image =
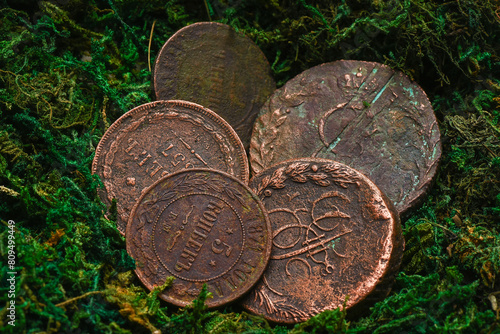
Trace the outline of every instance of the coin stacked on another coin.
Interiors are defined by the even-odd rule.
[[[110,126],[97,146],[92,169],[100,177],[105,187],[99,191],[102,201],[109,205],[113,199],[117,199],[117,228],[124,235],[132,207],[142,193],[154,182],[171,173],[182,169],[200,167],[217,169],[235,176],[244,182],[248,183],[248,160],[240,139],[231,127],[219,116],[205,107],[189,102],[177,100],[158,101],[142,105],[127,112]]]
[[[156,58],[154,72],[154,88],[157,99],[162,100],[178,99],[191,101],[202,105],[216,112],[232,126],[240,137],[245,147],[248,148],[253,124],[262,105],[274,91],[276,87],[268,61],[260,49],[250,39],[224,24],[212,22],[201,22],[184,27],[174,34],[165,44]]]
[[[275,91],[263,107],[254,125],[250,148],[250,166],[255,175],[250,181],[251,188],[260,196],[270,217],[273,234],[273,246],[269,265],[258,285],[243,302],[244,307],[272,321],[288,323],[303,321],[322,311],[344,306],[357,313],[387,295],[402,258],[404,247],[399,215],[406,215],[425,195],[436,173],[441,151],[439,128],[429,100],[423,90],[404,75],[378,63],[359,61],[343,60],[316,66],[303,72]]]
[[[197,23],[180,30],[167,41],[157,58],[154,75],[155,93],[159,100],[136,107],[123,115],[107,130],[97,147],[92,169],[101,179],[104,186],[99,192],[102,201],[109,206],[116,199],[117,229],[126,236],[127,250],[136,261],[136,273],[145,286],[151,289],[164,284],[168,275],[176,278],[170,288],[160,294],[161,298],[179,306],[185,306],[198,296],[204,283],[214,297],[206,302],[209,307],[221,306],[244,295],[260,278],[268,262],[271,249],[271,231],[267,212],[259,199],[248,187],[249,171],[248,160],[240,135],[248,146],[253,123],[261,106],[275,88],[269,64],[259,48],[248,38],[225,25],[216,23]]]
[[[117,199],[117,228],[126,235],[128,253],[136,260],[136,274],[149,290],[164,283],[169,276],[175,276],[174,284],[159,295],[165,301],[181,306],[191,303],[205,283],[213,298],[207,301],[208,307],[217,307],[240,298],[243,307],[274,322],[292,323],[306,320],[322,311],[344,306],[356,313],[387,295],[400,264],[404,247],[399,215],[406,215],[424,196],[435,175],[441,152],[439,129],[429,101],[422,89],[403,74],[378,63],[355,61],[337,61],[316,66],[300,74],[276,90],[269,64],[260,50],[250,39],[220,23],[197,23],[179,30],[165,43],[155,62],[154,85],[157,101],[134,108],[116,121],[104,135],[96,150],[92,171],[99,175],[104,185],[99,194],[106,205]],[[245,149],[249,148],[250,166],[254,175],[249,182],[249,165]]]
[[[395,71],[384,65],[372,62],[345,60],[319,65],[303,72],[290,80],[273,94],[263,107],[255,124],[251,139],[250,158],[252,172],[257,173],[278,162],[298,157],[315,157],[326,158],[341,162],[357,169],[372,179],[384,192],[394,204],[400,214],[404,215],[421,200],[429,188],[436,173],[441,152],[439,128],[429,100],[423,90],[402,73]]]
[[[159,297],[178,306],[185,306],[198,296],[205,283],[213,297],[205,303],[210,307],[220,306],[242,296],[256,283],[261,276],[269,260],[271,245],[271,231],[267,213],[257,196],[241,181],[225,173],[212,169],[193,169],[180,171],[159,180],[145,191],[134,207],[127,226],[127,251],[136,261],[136,273],[144,284],[150,289],[163,285],[169,276],[175,277],[172,287],[162,292]]]

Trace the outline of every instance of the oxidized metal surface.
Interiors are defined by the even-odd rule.
[[[250,150],[250,164],[254,174],[278,162],[299,157],[317,157],[330,159],[344,163],[360,171],[373,180],[394,203],[399,213],[403,214],[418,202],[428,189],[435,174],[441,154],[440,133],[432,107],[424,91],[401,72],[396,72],[383,64],[349,60],[323,64],[312,68],[296,76],[275,92],[263,108],[254,126]]]
[[[250,180],[250,186],[261,199],[268,213],[273,233],[271,258],[262,278],[252,292],[243,300],[243,306],[253,312],[262,315],[271,321],[289,323],[304,321],[325,310],[341,307],[348,295],[347,308],[362,307],[387,294],[401,262],[404,245],[399,216],[386,196],[363,174],[345,165],[327,159],[303,158],[283,162],[267,169]]]
[[[240,137],[246,148],[248,147],[253,124],[261,107],[275,89],[275,83],[271,75],[270,65],[261,50],[247,37],[237,32],[232,28],[224,24],[212,22],[201,22],[184,27],[174,34],[165,44],[159,53],[155,62],[154,75],[154,90],[158,100],[179,99],[193,101],[213,110],[221,116],[233,127]]]
[[[235,132],[221,117],[208,109],[196,104],[183,101],[158,101],[142,105],[129,111],[112,124],[102,138],[97,148],[92,167],[92,172],[99,175],[104,185],[99,194],[102,201],[109,206],[114,197],[117,201],[117,226],[122,235],[125,231],[130,211],[144,189],[150,186],[153,182],[170,173],[186,168],[203,167],[214,168],[236,176],[247,183],[248,179],[248,161],[242,144]]]
[[[132,211],[126,233],[127,251],[136,261],[136,273],[145,286],[151,289],[164,283],[167,277],[174,276],[173,285],[165,290],[159,295],[162,299],[179,306],[185,306],[197,297],[204,283],[214,298],[206,300],[206,305],[210,307],[220,306],[241,296],[249,290],[260,278],[268,262],[271,249],[271,233],[269,220],[266,211],[258,198],[245,184],[228,174],[208,169],[194,169],[181,171],[161,179],[145,191]]]

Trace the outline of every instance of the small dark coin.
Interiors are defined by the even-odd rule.
[[[136,273],[145,286],[151,290],[155,287],[164,284],[167,277],[174,276],[173,285],[162,292],[159,296],[166,301],[179,306],[185,306],[198,296],[203,285],[206,284],[213,297],[205,302],[208,307],[216,307],[237,299],[248,291],[260,278],[268,262],[271,249],[271,233],[269,220],[266,211],[258,198],[245,184],[226,173],[207,169],[194,169],[181,171],[162,178],[146,190],[132,210],[126,232],[127,251],[136,261]]]
[[[262,52],[250,39],[224,24],[212,22],[201,22],[184,27],[174,34],[165,44],[157,56],[154,71],[154,90],[158,100],[179,99],[193,101],[209,108],[219,114],[233,127],[240,137],[245,147],[248,147],[253,124],[261,107],[275,89],[275,83],[271,75],[270,65]]]
[[[349,60],[323,64],[309,69],[292,79],[274,93],[261,110],[253,129],[250,151],[250,164],[254,174],[278,162],[299,157],[319,157],[339,161],[359,170],[373,180],[393,202],[401,216],[420,201],[430,186],[435,175],[441,154],[440,133],[432,107],[424,91],[401,72],[397,72],[386,66],[378,63]]]
[[[158,101],[142,105],[129,111],[112,124],[106,132],[97,146],[91,172],[100,176],[104,186],[99,192],[101,200],[109,206],[113,199],[117,200],[117,225],[119,232],[124,233],[131,209],[145,188],[149,187],[153,182],[168,174],[185,168],[204,167],[217,169],[236,176],[247,183],[248,179],[248,161],[242,143],[232,128],[219,116],[208,109],[196,104],[184,101]]]
[[[291,323],[304,321],[323,311],[342,307],[347,297],[346,308],[359,311],[387,294],[401,262],[404,244],[399,217],[392,204],[373,182],[359,172],[343,164],[326,159],[312,158],[304,158],[282,162],[267,169],[250,180],[250,186],[261,199],[268,213],[273,233],[271,258],[262,278],[254,289],[243,301],[244,307],[274,322]]]

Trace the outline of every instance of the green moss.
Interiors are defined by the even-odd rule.
[[[7,220],[16,221],[16,243],[18,259],[16,293],[16,330],[4,326],[5,306],[0,310],[3,332],[132,333],[168,332],[233,333],[343,332],[352,333],[432,332],[492,333],[499,332],[499,319],[487,297],[496,294],[500,285],[499,239],[500,205],[500,60],[498,2],[490,0],[452,1],[419,0],[391,1],[369,0],[344,0],[337,3],[324,0],[267,1],[263,0],[237,1],[216,0],[198,1],[76,0],[18,1],[2,0],[0,7],[0,224],[0,257],[6,258]],[[377,61],[403,71],[423,87],[433,103],[443,138],[443,155],[435,185],[421,206],[404,223],[406,246],[401,271],[391,294],[359,319],[339,310],[327,311],[298,326],[280,326],[238,309],[208,311],[202,303],[208,296],[206,289],[191,306],[179,310],[157,299],[158,291],[148,292],[133,274],[134,263],[125,250],[125,240],[115,229],[116,207],[105,208],[96,194],[100,181],[91,174],[90,167],[95,148],[109,125],[130,109],[153,99],[149,67],[165,41],[177,30],[188,24],[211,19],[228,24],[253,39],[268,57],[278,86],[309,67],[343,58]],[[7,304],[6,284],[0,283],[0,305]],[[8,269],[2,266],[0,274],[4,283]]]

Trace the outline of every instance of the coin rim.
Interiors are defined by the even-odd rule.
[[[246,289],[242,289],[236,293],[231,293],[229,298],[220,299],[216,302],[212,302],[214,299],[207,299],[205,303],[208,308],[215,308],[235,301],[251,291],[255,285],[261,278],[268,264],[271,255],[272,239],[272,231],[270,222],[267,211],[260,199],[249,186],[233,176],[225,172],[208,168],[195,168],[191,169],[184,169],[165,176],[155,182],[142,192],[140,197],[132,209],[127,224],[126,235],[126,249],[128,254],[133,258],[130,254],[131,244],[129,240],[130,233],[129,231],[132,227],[132,221],[137,209],[144,197],[148,194],[150,190],[154,188],[166,179],[183,173],[200,172],[216,173],[233,180],[240,184],[249,193],[260,208],[265,220],[265,225],[267,229],[268,237],[265,247],[265,251],[264,258],[257,263],[262,264],[260,268],[254,272],[258,273],[246,282],[249,282]],[[188,306],[192,301],[188,302],[180,301],[169,296],[162,292],[158,296],[167,302],[180,307]],[[147,284],[141,272],[138,272],[137,266],[134,271],[139,279],[148,290],[152,291],[154,287],[150,287],[152,284]]]

